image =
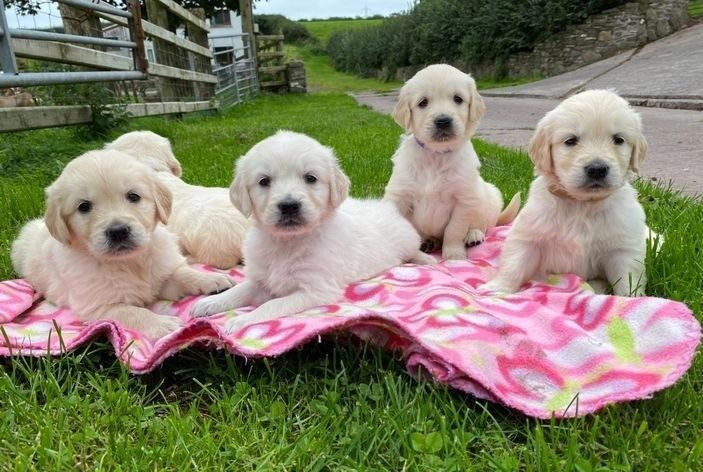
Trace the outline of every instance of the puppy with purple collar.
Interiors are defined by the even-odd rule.
[[[446,64],[436,64],[427,67],[408,80],[400,91],[392,118],[409,133],[401,138],[400,146],[393,157],[393,172],[386,188],[384,199],[394,202],[400,211],[413,225],[423,238],[423,250],[429,252],[441,246],[443,259],[466,259],[466,246],[472,246],[483,241],[487,229],[497,225],[509,224],[514,218],[520,206],[520,197],[516,194],[503,212],[503,197],[496,187],[482,179],[479,173],[480,163],[470,141],[486,108],[472,76]]]

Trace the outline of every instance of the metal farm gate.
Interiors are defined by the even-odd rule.
[[[221,98],[224,105],[235,103],[258,92],[255,68],[250,45],[245,35],[232,57],[238,59],[221,66],[208,45],[208,27],[202,9],[187,10],[171,0],[144,0],[148,21],[142,20],[139,0],[125,0],[125,8],[121,9],[97,0],[55,0],[61,11],[64,32],[8,27],[4,3],[0,0],[0,89],[50,86],[54,88],[90,83],[110,83],[116,101],[132,116],[140,116],[208,110],[218,106],[216,98]],[[58,103],[63,106],[25,106],[0,105],[0,132],[87,123],[93,118],[90,104]],[[18,59],[31,64],[59,63],[59,70],[41,71],[24,70],[18,66]],[[168,29],[175,24],[180,25],[177,35]],[[64,16],[65,9],[73,13],[68,21]]]

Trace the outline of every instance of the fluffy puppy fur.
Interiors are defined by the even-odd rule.
[[[174,155],[169,140],[150,131],[135,131],[123,135],[106,145],[106,149],[115,149],[129,154],[158,172],[159,179],[170,189],[173,195],[173,206],[167,227],[178,236],[179,245],[189,261],[207,264],[220,268],[231,268],[240,263],[242,258],[242,243],[250,222],[230,203],[228,189],[190,185],[181,179],[182,172],[180,164]]]
[[[529,279],[543,277],[551,273],[574,273],[592,283],[597,291],[606,290],[605,279],[611,285],[615,294],[623,296],[644,294],[646,284],[644,266],[647,239],[650,232],[645,223],[645,214],[629,181],[630,175],[637,173],[647,153],[647,142],[642,132],[641,119],[626,101],[613,92],[605,90],[589,90],[570,97],[542,118],[529,145],[529,153],[538,175],[531,185],[528,201],[512,227],[504,247],[498,273],[484,288],[492,291],[515,292]]]
[[[488,228],[509,223],[513,220],[520,206],[519,195],[515,195],[503,213],[503,199],[499,189],[482,179],[479,173],[480,163],[470,140],[485,110],[485,106],[472,77],[449,65],[435,64],[421,70],[402,87],[393,115],[397,123],[410,133],[401,138],[401,143],[393,158],[393,172],[385,190],[384,199],[394,202],[402,214],[409,219],[423,238],[423,250],[431,251],[441,244],[443,257],[449,259],[466,259],[465,247],[481,243]]]
[[[281,131],[257,144],[237,162],[236,177],[231,187],[232,202],[244,215],[252,215],[254,223],[244,242],[245,280],[232,289],[217,295],[200,300],[191,308],[194,316],[209,315],[249,305],[258,305],[253,312],[231,319],[224,328],[231,332],[251,322],[262,321],[337,301],[348,283],[370,277],[404,262],[433,263],[433,259],[419,251],[420,236],[390,202],[348,199],[349,181],[339,166],[332,150],[306,135],[285,131]]]
[[[176,237],[161,224],[167,221],[171,207],[171,193],[151,169],[118,151],[93,151],[76,158],[67,165],[57,180],[45,190],[47,198],[45,217],[29,222],[21,231],[11,250],[11,258],[16,272],[26,279],[52,303],[69,307],[83,321],[109,319],[154,338],[160,337],[179,327],[179,318],[158,315],[143,307],[160,299],[177,300],[187,295],[209,293],[232,287],[232,280],[223,274],[199,272],[189,267],[178,249]]]

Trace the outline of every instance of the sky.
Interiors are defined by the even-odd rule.
[[[414,0],[381,0],[361,2],[354,0],[254,0],[254,14],[281,14],[295,20],[317,18],[327,18],[333,16],[354,17],[359,16],[364,17],[379,14],[384,16],[394,13],[410,9]],[[13,8],[5,9],[9,28],[45,28],[61,24],[56,3],[46,2],[43,7],[42,12],[35,16],[17,16]],[[48,8],[51,8],[51,14],[48,13]]]
[[[254,14],[281,14],[293,19],[327,18],[333,16],[347,17],[368,16],[379,14],[386,16],[390,14],[410,9],[413,0],[383,0],[369,1],[345,0],[254,0]]]

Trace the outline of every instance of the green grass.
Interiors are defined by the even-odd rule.
[[[362,28],[373,26],[376,26],[382,23],[383,19],[359,19],[355,20],[327,20],[317,21],[299,22],[303,25],[318,39],[323,46],[326,46],[328,40],[331,35],[338,31]]]
[[[189,348],[169,359],[152,374],[133,376],[114,360],[111,346],[100,339],[64,357],[0,359],[0,454],[3,470],[223,470],[363,470],[590,471],[601,470],[668,471],[701,470],[703,455],[703,363],[699,355],[686,378],[649,400],[608,407],[598,415],[574,420],[540,421],[444,387],[409,378],[398,355],[328,338],[274,359],[246,361],[212,349]],[[146,119],[132,121],[128,129],[147,128],[172,139],[187,181],[210,185],[228,185],[233,162],[255,142],[283,127],[306,133],[335,148],[351,181],[354,196],[380,196],[391,171],[390,158],[401,132],[391,118],[366,110],[344,95],[266,96],[216,116],[187,116],[182,120]],[[23,222],[43,211],[42,188],[59,173],[63,163],[84,150],[102,145],[103,141],[87,141],[73,128],[0,135],[0,276],[4,279],[13,276],[7,255],[9,244]],[[703,241],[703,205],[644,184],[641,197],[651,226],[668,238],[661,256],[648,260],[649,294],[685,301],[699,316],[703,309]],[[527,190],[532,168],[525,154],[476,141],[484,178],[497,184],[506,195]]]
[[[331,92],[335,93],[364,92],[386,92],[400,88],[403,83],[396,81],[384,81],[373,78],[363,78],[342,72],[333,68],[328,55],[319,51],[315,51],[306,46],[285,45],[286,60],[295,59],[302,60],[305,64],[306,76],[308,91],[313,92]]]
[[[689,17],[694,20],[696,20],[703,17],[703,0],[692,0],[689,2],[688,11]]]
[[[385,81],[374,78],[364,78],[336,70],[332,65],[328,55],[324,52],[327,41],[334,32],[377,25],[384,21],[380,19],[358,20],[322,20],[307,22],[301,22],[312,34],[319,41],[322,46],[297,45],[285,44],[286,60],[302,60],[305,64],[307,84],[309,92],[340,92],[344,93],[367,92],[387,92],[399,89],[403,83],[395,80]],[[481,78],[476,81],[480,90],[512,86],[532,82],[541,78],[537,76],[529,77],[501,79],[489,78]]]

